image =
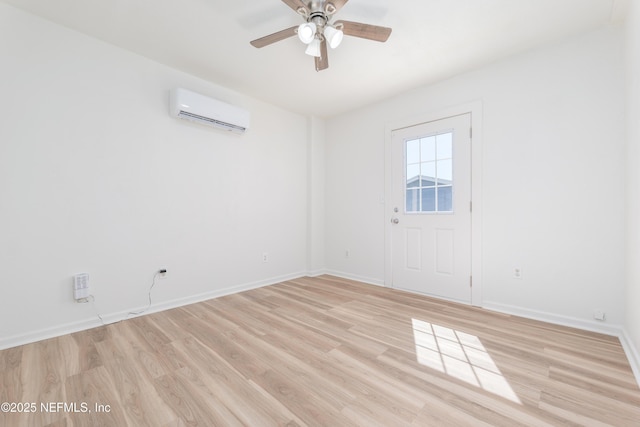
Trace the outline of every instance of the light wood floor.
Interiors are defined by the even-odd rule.
[[[318,278],[304,278],[11,349],[0,351],[0,402],[37,403],[35,413],[0,413],[0,426],[307,426],[552,426],[640,426],[640,391],[617,338],[541,323],[341,279],[325,276]]]

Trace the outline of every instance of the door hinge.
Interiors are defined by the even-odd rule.
[[[470,212],[472,212],[472,202],[471,200],[469,204],[470,208]]]
[[[472,127],[470,127],[469,132],[469,137],[472,138]]]
[[[474,286],[473,285],[472,278],[472,276],[470,276],[470,280],[469,284],[470,282],[470,287]]]

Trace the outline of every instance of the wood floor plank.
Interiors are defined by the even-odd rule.
[[[613,398],[562,382],[558,382],[550,381],[546,389],[541,396],[541,403],[563,409],[570,412],[577,413],[589,419],[604,423],[609,423],[616,426],[628,426],[639,425],[640,417],[640,408],[637,404],[622,402]]]
[[[304,277],[179,308],[135,318],[89,330],[0,351],[0,400],[4,402],[36,402],[38,411],[30,413],[0,413],[0,425],[9,427],[146,426],[180,427],[195,426],[467,426],[640,426],[640,391],[618,338],[503,314],[331,276],[313,278]],[[69,410],[84,402],[89,405],[91,412]],[[54,404],[52,411],[41,411],[41,402]],[[58,401],[63,405],[62,410],[55,410]]]
[[[358,425],[349,420],[340,417],[340,412],[343,407],[336,407],[319,397],[315,389],[309,389],[298,383],[297,379],[288,376],[274,370],[268,370],[254,380],[254,382],[278,400],[282,401],[288,409],[292,411],[296,416],[302,420],[304,424],[312,426],[317,425],[338,425],[350,427]]]
[[[240,421],[215,400],[214,396],[208,395],[206,388],[196,377],[190,376],[186,379],[179,371],[154,380],[154,384],[158,393],[161,397],[164,403],[170,407],[187,425],[194,426],[214,426],[218,425],[233,426],[242,425]]]
[[[624,382],[613,381],[609,378],[600,376],[585,375],[583,372],[567,369],[561,366],[551,366],[548,379],[552,381],[557,381],[567,385],[571,385],[581,390],[587,390],[604,398],[611,398],[618,402],[627,403],[634,406],[638,403],[637,398],[637,392],[634,387]]]
[[[67,378],[65,384],[66,398],[52,402],[70,405],[69,410],[63,407],[60,412],[68,417],[75,426],[80,427],[126,425],[130,425],[124,414],[119,392],[108,372],[102,365]]]
[[[102,362],[94,341],[95,334],[95,330],[85,331],[71,334],[71,336],[75,341],[78,349],[79,369],[78,367],[79,372],[82,372],[101,366]],[[105,327],[95,328],[97,329],[101,329]]]
[[[183,355],[191,360],[194,367],[199,367],[199,374],[209,386],[211,390],[227,408],[234,412],[234,415],[246,425],[255,426],[285,426],[297,417],[288,411],[284,407],[274,408],[273,402],[258,390],[253,383],[249,382],[230,364],[213,351],[192,338],[187,338],[173,344]],[[250,402],[250,405],[239,406],[237,402]]]
[[[113,359],[105,362],[104,367],[107,371],[118,392],[124,414],[127,419],[129,424],[139,426],[147,426],[151,427],[160,425],[167,420],[176,418],[176,414],[165,405],[158,405],[160,398],[155,389],[146,379],[143,372],[138,368],[136,364],[128,363],[127,359]]]

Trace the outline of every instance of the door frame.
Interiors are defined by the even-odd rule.
[[[409,117],[385,124],[385,188],[384,192],[385,208],[385,253],[384,286],[393,288],[392,253],[392,228],[391,220],[393,215],[391,203],[392,197],[392,132],[398,130],[414,126],[468,113],[471,117],[472,136],[471,147],[471,200],[472,204],[471,225],[471,271],[472,277],[471,306],[482,306],[482,211],[482,101],[477,101],[469,103],[438,110]]]

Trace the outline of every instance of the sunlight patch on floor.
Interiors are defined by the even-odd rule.
[[[416,319],[412,319],[413,332],[418,363],[456,378],[517,403],[521,404],[521,402],[477,336],[455,330]]]

